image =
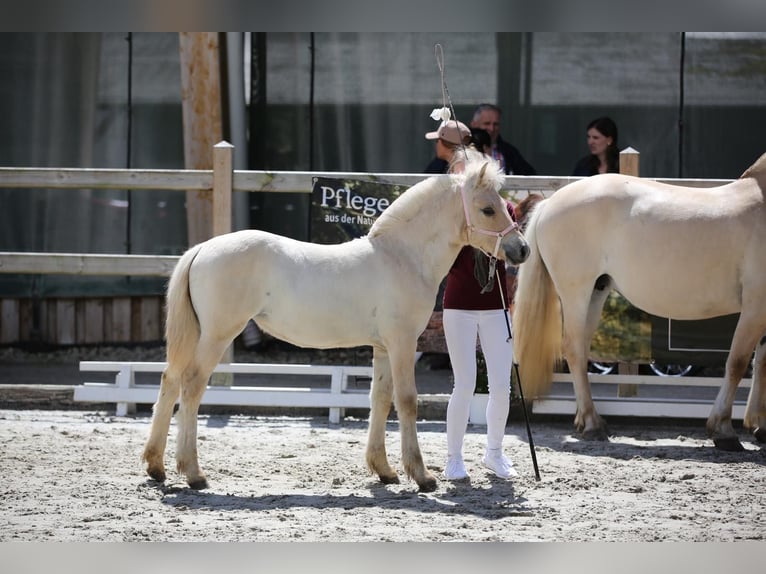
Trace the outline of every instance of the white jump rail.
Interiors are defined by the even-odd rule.
[[[593,389],[593,402],[600,415],[609,416],[660,417],[685,418],[708,418],[713,404],[713,400],[701,400],[697,398],[670,398],[666,396],[652,396],[651,387],[670,387],[691,389],[697,387],[712,387],[717,389],[722,384],[722,379],[717,377],[667,377],[636,375],[602,375],[589,373],[588,377]],[[558,392],[533,401],[532,412],[538,414],[576,415],[576,404],[573,392],[562,393]],[[646,391],[645,397],[621,397],[598,395],[602,391],[598,387],[607,384],[615,385],[626,384],[636,384]],[[736,400],[733,405],[732,418],[740,420],[744,418],[745,402]],[[553,382],[572,384],[572,376],[568,373],[554,373]],[[748,378],[741,381],[739,388],[750,388],[753,380]]]
[[[239,363],[220,363],[213,372],[219,373],[289,375],[317,375],[330,377],[330,387],[224,386],[208,386],[202,398],[202,405],[285,407],[328,408],[330,423],[339,423],[347,408],[370,409],[369,391],[349,389],[348,382],[351,376],[372,377],[372,366],[343,366],[295,364]],[[114,383],[86,382],[74,388],[74,401],[116,403],[116,415],[123,416],[134,410],[136,404],[152,404],[157,400],[160,384],[135,384],[135,374],[141,372],[160,374],[168,363],[155,362],[83,361],[78,365],[83,372],[115,373]]]

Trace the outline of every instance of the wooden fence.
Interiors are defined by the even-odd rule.
[[[315,177],[375,181],[411,186],[424,178],[423,174],[388,174],[321,172],[276,172],[231,170],[233,147],[224,142],[214,147],[214,170],[122,170],[98,169],[0,168],[0,188],[169,190],[201,193],[210,201],[213,234],[231,231],[232,192],[278,192],[311,193]],[[49,342],[62,344],[153,341],[161,339],[163,316],[161,297],[116,298],[45,300],[37,311],[42,319]],[[109,254],[27,253],[0,252],[0,273],[144,276],[168,276],[178,258],[172,256]],[[697,399],[670,401],[631,397],[611,402],[617,414],[644,415],[658,412],[658,404],[665,408],[660,413],[669,416],[701,416],[710,408]],[[31,297],[0,300],[0,343],[11,344],[28,339],[33,311]],[[548,196],[576,178],[507,176],[504,187],[510,199],[518,202],[531,192]],[[595,376],[593,382],[620,386],[645,384],[649,388],[657,385],[659,380],[621,371],[618,375]],[[568,413],[573,409],[571,385],[565,397],[553,396],[547,401],[535,401],[535,412]],[[690,186],[708,187],[723,184],[729,180],[663,179],[659,181]],[[684,377],[683,386],[711,386],[719,384],[718,380]],[[108,391],[126,404],[131,400],[118,385],[110,385]],[[626,150],[630,171],[638,172],[638,154],[633,150]],[[333,409],[347,406],[341,394],[331,400]],[[557,373],[556,382],[571,383],[567,374]],[[735,417],[741,416],[742,405],[735,404]],[[438,321],[432,321],[431,328],[439,328]],[[267,400],[259,396],[254,401]]]
[[[0,188],[77,190],[86,189],[129,189],[135,191],[161,190],[198,193],[207,198],[214,236],[231,230],[232,192],[268,192],[311,193],[315,177],[384,182],[410,186],[423,179],[424,174],[342,172],[250,171],[232,169],[233,146],[223,141],[213,148],[213,170],[86,169],[78,168],[16,168],[0,167]],[[30,296],[0,299],[0,345],[37,341],[54,344],[158,342],[162,337],[164,316],[162,296],[79,298],[48,298],[41,300]],[[141,276],[169,276],[178,257],[153,255],[0,252],[0,273]],[[575,179],[570,177],[507,176],[504,187],[510,199],[518,201],[531,192],[548,196]],[[621,153],[621,163],[630,172],[638,173],[638,153],[629,148]],[[662,180],[692,186],[720,185],[724,180]],[[35,322],[39,332],[32,333]]]
[[[0,168],[0,188],[77,190],[86,189],[129,189],[136,192],[158,190],[199,193],[208,198],[214,235],[231,231],[232,192],[268,192],[311,193],[315,177],[375,181],[411,186],[424,178],[423,174],[377,174],[367,173],[259,171],[232,170],[233,147],[224,141],[214,147],[213,170],[169,170],[50,168]],[[52,344],[119,343],[158,341],[163,337],[162,296],[79,298],[48,298],[41,300],[30,296],[0,299],[0,344],[28,343],[33,339]],[[0,273],[139,276],[168,276],[177,260],[176,256],[108,254],[38,253],[0,252]],[[506,184],[512,198],[521,199],[530,191],[550,195],[573,178],[527,177],[508,176]],[[33,334],[33,320],[36,316],[39,332]]]

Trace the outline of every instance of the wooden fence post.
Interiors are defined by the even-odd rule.
[[[619,166],[621,174],[639,177],[639,162],[640,156],[639,152],[631,147],[628,147],[620,152],[619,157]],[[634,384],[618,384],[618,397],[630,397],[638,395],[638,385]],[[639,364],[633,363],[621,362],[618,363],[618,374],[631,375],[637,375]]]
[[[621,174],[639,177],[639,167],[640,153],[632,147],[627,147],[619,153],[619,168]]]
[[[183,123],[185,168],[192,170],[208,170],[212,168],[211,148],[223,137],[218,33],[179,32],[179,41],[181,72],[181,90]],[[187,214],[188,244],[192,246],[207,239],[212,236],[212,200],[209,191],[187,191]]]
[[[232,231],[232,206],[233,156],[234,146],[225,141],[221,141],[213,147],[213,183],[212,206],[212,228],[213,236],[221,235]],[[210,386],[233,386],[233,373],[214,373],[210,380]],[[229,345],[223,355],[220,362],[227,363],[232,363],[234,358],[233,345]]]
[[[213,193],[212,228],[213,236],[232,232],[232,208],[233,156],[234,146],[222,140],[214,146],[213,155]]]

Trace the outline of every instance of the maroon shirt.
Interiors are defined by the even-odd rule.
[[[506,285],[506,274],[505,263],[501,260],[497,260],[497,270],[499,274],[499,280],[495,277],[495,282],[492,290],[484,294],[480,293],[482,288],[474,274],[474,248],[470,246],[464,246],[459,253],[448,274],[443,299],[443,309],[481,310],[502,309],[504,300],[507,306],[509,303]],[[506,202],[509,213],[514,220],[513,206],[510,202]],[[499,288],[502,288],[502,300]],[[484,254],[480,256],[487,258]],[[481,280],[486,281],[486,277]]]

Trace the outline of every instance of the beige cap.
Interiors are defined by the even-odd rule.
[[[438,130],[426,133],[424,138],[431,140],[441,139],[453,144],[458,145],[462,143],[466,143],[466,140],[470,140],[471,133],[468,127],[460,121],[450,120],[442,123]]]

